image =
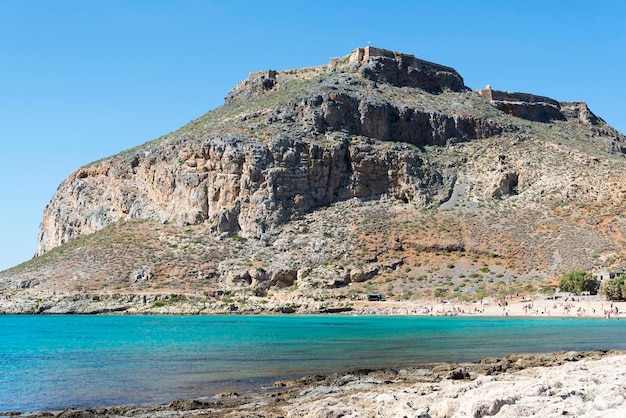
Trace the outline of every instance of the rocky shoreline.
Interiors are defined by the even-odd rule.
[[[561,297],[554,299],[545,298],[509,297],[505,300],[486,299],[475,302],[463,302],[427,299],[399,301],[370,301],[355,299],[347,302],[333,299],[317,302],[299,295],[292,295],[268,299],[252,298],[235,300],[200,297],[191,295],[166,293],[162,294],[127,294],[99,295],[83,294],[44,296],[35,297],[25,294],[18,294],[0,299],[0,314],[80,314],[173,315],[274,314],[304,314],[401,315],[445,316],[488,316],[596,318],[619,319],[621,314],[626,311],[626,301],[607,301],[602,296]]]
[[[163,418],[188,417],[417,417],[425,418],[498,416],[503,417],[537,416],[616,417],[626,414],[626,372],[623,368],[626,351],[591,351],[587,352],[561,352],[546,354],[515,354],[500,358],[486,358],[479,362],[458,364],[439,363],[404,369],[356,370],[325,376],[309,376],[296,380],[276,381],[272,390],[261,390],[256,394],[240,396],[234,393],[223,394],[214,399],[178,400],[169,404],[146,407],[122,406],[101,408],[69,409],[63,411],[31,413],[6,413],[1,416],[26,416],[40,418],[132,417],[136,418],[159,417]]]

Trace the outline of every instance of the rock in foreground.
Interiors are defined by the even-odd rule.
[[[126,407],[80,410],[66,410],[59,414],[41,414],[37,416],[76,417],[308,417],[417,417],[426,418],[495,416],[500,417],[517,417],[530,416],[553,417],[569,416],[582,417],[623,417],[626,413],[626,381],[622,367],[626,359],[626,352],[596,352],[514,355],[499,359],[488,359],[472,364],[439,364],[404,370],[359,370],[327,377],[313,376],[294,381],[283,381],[276,384],[284,392],[273,392],[267,395],[219,402],[189,401],[176,401],[167,406],[156,407],[149,410]]]

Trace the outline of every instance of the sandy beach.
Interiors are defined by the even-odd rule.
[[[554,299],[541,295],[508,296],[504,299],[488,298],[474,302],[447,300],[425,299],[396,301],[392,300],[370,301],[357,298],[351,300],[330,298],[316,303],[305,295],[286,292],[277,294],[270,301],[260,297],[248,297],[245,304],[224,302],[188,294],[173,303],[169,299],[171,294],[136,294],[120,295],[116,297],[85,294],[71,296],[46,294],[31,296],[27,294],[0,297],[0,313],[9,314],[165,314],[201,315],[222,314],[330,314],[389,315],[462,316],[561,317],[619,319],[626,311],[626,301],[609,301],[599,295],[576,296],[559,294]],[[155,302],[166,301],[160,304]]]
[[[358,301],[353,304],[353,312],[363,314],[414,315],[451,316],[503,316],[526,317],[566,317],[619,319],[626,308],[626,302],[607,301],[602,296],[562,296],[555,299],[512,297],[499,300],[489,299],[478,302],[467,302],[432,300],[426,300],[417,302],[403,301],[386,301],[374,302]]]

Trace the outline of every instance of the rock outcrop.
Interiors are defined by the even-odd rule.
[[[456,177],[455,172],[429,163],[419,149],[396,145],[401,142],[420,147],[431,145],[440,146],[498,135],[508,128],[494,120],[424,108],[393,99],[386,91],[377,92],[379,83],[419,91],[440,93],[444,91],[467,92],[462,79],[455,70],[406,55],[373,48],[357,49],[347,59],[332,62],[315,89],[277,107],[264,109],[268,115],[243,115],[240,125],[249,125],[250,120],[263,119],[263,124],[295,126],[299,132],[262,133],[243,131],[234,123],[225,131],[206,131],[197,136],[183,130],[160,141],[81,168],[62,183],[44,213],[37,254],[41,254],[79,235],[94,232],[117,220],[147,218],[184,225],[210,221],[215,232],[267,239],[272,228],[316,208],[355,197],[366,198],[388,195],[426,207],[447,201]],[[252,99],[281,93],[295,79],[291,73],[268,72],[252,74],[226,97],[225,108],[241,106]],[[388,142],[391,146],[384,146],[371,140]]]
[[[80,169],[63,182],[45,212],[41,227],[39,255],[77,236],[97,231],[108,224],[125,218],[134,219],[148,218],[185,225],[209,221],[216,233],[239,233],[243,236],[261,238],[272,229],[295,216],[336,201],[357,197],[364,198],[389,194],[406,201],[415,201],[424,206],[446,200],[455,179],[453,172],[442,170],[427,164],[419,153],[407,149],[380,150],[363,143],[351,144],[343,133],[326,137],[324,146],[291,138],[283,138],[264,144],[255,143],[252,138],[238,135],[227,135],[191,144],[177,144],[158,151],[102,162]]]
[[[325,376],[319,375],[306,376],[296,380],[283,380],[275,382],[272,392],[252,395],[227,392],[218,395],[214,401],[180,399],[165,405],[138,407],[127,406],[81,409],[69,408],[55,416],[62,417],[178,417],[187,415],[236,418],[254,416],[314,417],[363,416],[432,418],[457,417],[483,417],[488,416],[509,417],[532,416],[553,417],[572,416],[589,418],[596,417],[621,417],[626,409],[621,368],[626,356],[623,352],[609,352],[596,351],[563,353],[518,355],[500,359],[487,359],[480,363],[449,364],[441,363],[397,370],[387,369],[380,370],[360,369]],[[506,364],[496,373],[481,369],[493,360]],[[28,415],[42,418],[52,416],[49,412]]]

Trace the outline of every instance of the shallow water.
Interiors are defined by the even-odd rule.
[[[167,403],[175,399],[207,397],[225,391],[247,392],[255,390],[276,380],[349,369],[410,366],[439,361],[454,362],[471,361],[514,353],[606,349],[626,349],[626,321],[591,319],[377,316],[113,316],[0,316],[0,411],[54,410],[69,407],[157,403]]]

